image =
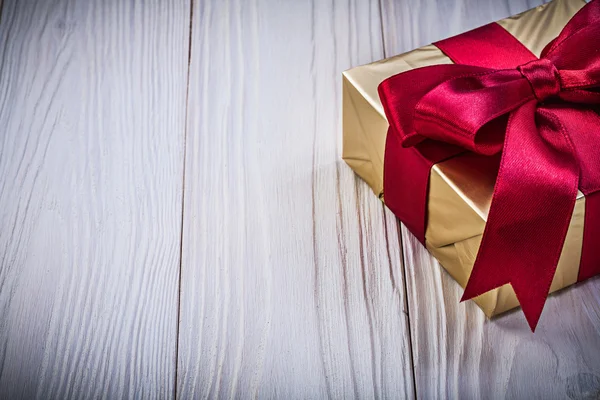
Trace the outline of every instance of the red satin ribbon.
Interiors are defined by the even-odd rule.
[[[512,284],[530,327],[534,330],[543,309],[562,249],[579,188],[586,196],[586,214],[579,280],[600,274],[600,196],[600,163],[600,118],[597,113],[600,97],[600,0],[593,0],[571,19],[559,36],[546,47],[539,60],[504,29],[495,23],[435,44],[457,64],[424,67],[393,76],[380,85],[379,94],[390,125],[384,163],[384,189],[386,204],[424,244],[425,239],[426,205],[429,173],[432,165],[466,150],[490,156],[502,152],[501,160],[491,205],[480,248],[463,297],[464,301],[508,283]]]

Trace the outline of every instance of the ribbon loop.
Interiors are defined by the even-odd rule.
[[[552,62],[547,59],[541,59],[537,60],[533,60],[516,68],[529,83],[536,98],[541,102],[545,100],[546,98],[558,95],[561,89],[559,72]]]

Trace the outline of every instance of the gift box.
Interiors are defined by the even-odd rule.
[[[494,241],[494,234],[509,243],[510,229],[497,228],[499,232],[486,230],[493,197],[499,211],[507,189],[497,182],[501,163],[505,172],[524,156],[515,156],[515,149],[502,162],[505,151],[486,150],[485,142],[489,136],[496,140],[498,131],[506,135],[503,140],[508,140],[507,126],[514,130],[527,129],[526,124],[513,122],[529,112],[528,101],[532,99],[538,113],[530,120],[548,142],[547,125],[556,119],[545,114],[557,114],[573,100],[576,109],[588,100],[571,99],[573,92],[567,92],[567,84],[581,75],[571,78],[570,71],[558,73],[553,61],[558,65],[583,64],[560,59],[573,57],[574,41],[579,40],[590,24],[596,24],[598,4],[596,0],[588,5],[582,0],[555,0],[547,4],[456,37],[449,42],[444,41],[370,64],[353,68],[343,73],[343,159],[372,189],[425,245],[428,250],[464,289],[469,283],[485,231],[489,242]],[[598,194],[585,182],[589,179],[585,176],[579,182],[579,189],[586,185],[586,190],[572,189],[569,195],[539,203],[541,209],[546,204],[552,205],[552,211],[544,210],[543,216],[552,215],[554,209],[567,219],[550,240],[531,239],[531,248],[522,258],[532,260],[524,267],[533,269],[527,274],[541,277],[525,284],[516,278],[491,290],[471,296],[489,318],[528,302],[538,304],[524,309],[533,330],[547,294],[564,288],[598,273],[596,247],[591,236],[595,236]],[[451,109],[456,102],[465,104],[458,111],[477,121],[478,115],[477,107],[489,100],[462,100],[463,91],[481,91],[492,85],[500,104],[514,93],[527,90],[522,81],[532,84],[529,92],[525,94],[524,106],[519,103],[503,116],[478,125],[478,138],[470,149],[468,144],[462,146],[461,135],[455,135],[444,143],[446,132],[440,126],[464,123],[459,117],[455,122],[451,111],[440,111],[443,117],[427,118],[430,113],[438,113],[438,108],[427,103],[443,102],[439,109]],[[505,201],[504,208],[510,210],[509,202],[519,205],[519,196],[530,207],[538,192],[546,196],[554,191],[541,187],[563,171],[553,172],[556,165],[570,158],[562,153],[555,159],[539,164],[550,171],[541,179],[529,181],[528,190],[520,190]],[[480,76],[493,76],[492,83],[468,80],[454,84],[451,79],[462,79],[463,73],[433,69],[420,75],[414,74],[418,68],[453,64],[452,53],[462,53],[478,67],[484,68],[468,74],[476,79]],[[403,157],[412,157],[418,160],[429,153],[434,154],[437,150],[428,149],[429,144],[447,152],[443,157],[433,156],[426,180],[420,179]],[[441,83],[437,82],[426,89],[427,102],[412,99],[414,88],[424,85],[422,77],[448,73],[452,76],[439,79],[446,87],[440,89]],[[590,62],[586,77],[588,85],[571,85],[568,90],[587,90],[595,85],[597,63]],[[555,252],[560,255],[557,262],[545,269],[536,262],[536,256],[552,252],[559,242],[561,246]],[[580,118],[568,116],[568,129],[583,130],[592,129],[596,126],[594,121],[572,128]],[[531,64],[519,62],[519,55],[514,55],[514,60],[505,61],[499,53],[503,52],[513,57],[513,50],[518,53],[520,48],[511,42],[516,40],[523,49],[523,59]],[[485,269],[485,264],[477,275],[503,275],[504,266]],[[527,179],[529,171],[539,174],[529,159],[524,165],[523,179]],[[572,161],[572,165],[594,171],[593,162]],[[496,211],[495,221],[512,219],[512,213]],[[534,233],[536,226],[554,218],[539,217],[530,221]],[[421,130],[419,140],[413,140],[412,123]],[[423,116],[418,122],[404,121],[413,117],[416,112]],[[546,47],[550,61],[538,60]],[[594,45],[589,45],[589,52],[582,48],[584,53],[594,56]],[[587,259],[585,271],[580,270],[582,256]],[[387,196],[392,191],[395,197],[393,208]],[[515,238],[515,247],[530,239]],[[533,288],[537,285],[550,286],[529,292],[528,285]],[[529,223],[517,214],[518,223],[525,226]],[[513,290],[517,282],[522,287],[520,295]],[[509,71],[492,74],[486,68]],[[574,139],[578,155],[581,140]],[[425,197],[419,196],[420,186],[425,188]],[[449,96],[441,96],[442,89],[451,91]],[[397,119],[395,125],[388,122],[390,115]],[[500,92],[495,88],[499,81],[504,85]],[[593,96],[594,89],[580,96]],[[585,204],[593,198],[594,207]],[[525,146],[508,145],[518,148],[530,146],[528,141]],[[424,214],[415,219],[411,213]],[[490,281],[501,282],[503,278],[494,278]],[[568,94],[558,98],[560,90]],[[468,115],[472,103],[475,112]],[[516,215],[521,207],[513,207]],[[394,92],[390,93],[389,86],[394,86]],[[518,179],[521,171],[513,174]],[[560,120],[556,129],[562,129]],[[497,123],[501,128],[489,126]],[[552,85],[562,85],[555,90]],[[511,132],[512,137],[522,137]],[[589,7],[595,10],[581,11]],[[566,46],[558,42],[566,40]],[[423,217],[425,223],[418,226]],[[511,182],[510,177],[502,182]],[[535,56],[525,54],[527,50]],[[542,282],[545,275],[547,283]]]

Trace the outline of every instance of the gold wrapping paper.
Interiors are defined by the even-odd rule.
[[[426,230],[426,246],[429,251],[461,286],[465,287],[473,267],[490,206],[499,158],[485,158],[472,154],[464,154],[435,165],[431,170],[428,203],[428,220]],[[343,158],[355,172],[367,182],[376,194],[383,200],[383,162],[388,124],[377,93],[378,84],[390,76],[412,69],[430,65],[453,63],[436,46],[430,45],[403,54],[343,72]],[[556,37],[572,16],[586,3],[582,0],[555,0],[547,4],[497,22],[539,57],[546,44]],[[577,281],[583,236],[585,198],[581,192],[578,196],[562,252],[550,291],[555,291],[573,284]],[[473,299],[489,317],[519,306],[518,301],[511,285],[505,285]]]

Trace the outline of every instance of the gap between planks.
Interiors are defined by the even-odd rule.
[[[188,126],[189,98],[190,74],[192,52],[193,13],[194,13],[195,0],[190,0],[189,24],[188,37],[188,60],[186,80],[185,120],[183,143],[182,191],[181,212],[180,247],[180,254],[178,279],[177,308],[176,338],[175,349],[175,371],[174,376],[173,399],[177,399],[177,393],[179,373],[178,365],[179,363],[179,338],[181,318],[181,293],[183,249],[183,241],[185,214],[185,188],[186,166]]]

